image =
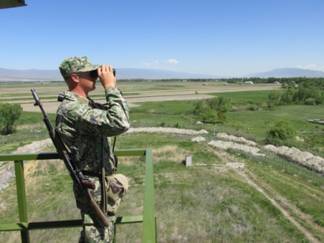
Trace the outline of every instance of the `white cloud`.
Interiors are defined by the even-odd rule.
[[[173,65],[175,65],[179,63],[179,61],[177,59],[171,58],[167,60],[167,63]]]
[[[299,65],[296,67],[300,68],[305,69],[315,70],[324,71],[324,66],[323,66],[316,64],[308,64],[304,65]]]

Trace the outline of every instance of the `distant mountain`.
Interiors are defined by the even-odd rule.
[[[283,77],[283,78],[290,77],[324,77],[324,72],[320,71],[306,69],[296,68],[281,68],[279,69],[275,69],[270,71],[257,73],[246,75],[249,77],[260,77],[264,78],[269,77],[274,77],[278,78]]]
[[[120,79],[175,79],[198,78],[215,78],[215,76],[202,74],[196,74],[180,72],[152,69],[147,69],[125,68],[118,68],[117,71],[117,77]],[[0,81],[58,81],[63,80],[58,70],[44,70],[34,69],[20,70],[8,69],[0,68]]]
[[[42,81],[59,80],[63,80],[61,76],[60,75],[59,71],[55,70],[42,70],[34,69],[22,70],[8,69],[0,68],[0,81]]]

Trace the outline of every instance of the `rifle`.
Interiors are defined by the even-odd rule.
[[[35,89],[31,89],[32,95],[35,101],[34,106],[39,106],[43,116],[43,120],[47,128],[50,137],[61,159],[63,160],[66,167],[67,168],[72,179],[77,186],[82,189],[82,191],[87,199],[90,206],[93,210],[94,214],[93,218],[94,222],[98,222],[103,226],[108,226],[109,222],[106,215],[100,208],[93,197],[89,189],[95,189],[95,185],[83,175],[83,174],[77,167],[75,161],[73,161],[73,156],[71,151],[64,143],[58,132],[55,132],[41,103],[38,95]]]

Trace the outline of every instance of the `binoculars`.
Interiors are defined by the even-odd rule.
[[[94,70],[89,72],[91,78],[97,79],[98,77],[98,75],[97,70]],[[115,78],[116,76],[116,70],[117,69],[113,68],[113,74]]]

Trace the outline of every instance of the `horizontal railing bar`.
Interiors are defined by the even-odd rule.
[[[42,160],[59,159],[59,157],[58,153],[56,153],[50,152],[52,153],[48,153],[28,154],[6,154],[0,155],[0,161],[7,161],[22,160],[26,161],[27,160]],[[141,149],[128,149],[126,150],[120,150],[116,151],[116,155],[119,156],[144,156],[145,154],[145,150]]]
[[[120,217],[122,216],[117,217],[115,221],[115,224],[126,224],[135,223],[139,223],[143,222],[143,216],[141,215],[137,216],[126,216]]]
[[[40,153],[36,154],[6,154],[0,155],[0,161],[5,161],[22,160],[43,160],[58,159],[59,157],[57,153]]]
[[[76,227],[80,227],[84,224],[83,223],[82,219],[74,219],[76,220],[72,220],[50,221],[44,221],[25,223],[16,223],[0,224],[0,232],[3,231],[19,231],[24,229],[33,230],[47,229],[54,228],[65,228]],[[115,222],[115,224],[126,224],[139,223],[143,222],[143,217],[144,216],[141,215],[137,216],[120,216],[116,217]]]
[[[71,220],[53,221],[35,222],[30,222],[28,226],[28,229],[31,230],[41,229],[58,228],[63,228],[76,227],[81,227],[83,222],[82,219],[77,219],[75,220]]]
[[[9,223],[7,224],[0,224],[0,232],[3,231],[19,231],[25,228],[23,227],[17,223]]]

